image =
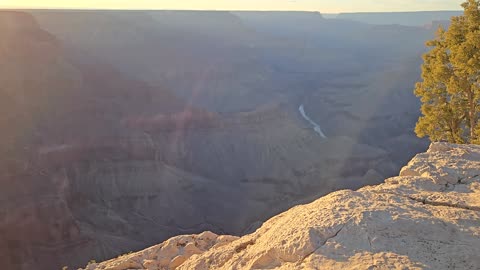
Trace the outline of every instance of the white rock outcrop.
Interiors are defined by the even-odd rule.
[[[87,269],[121,270],[126,269],[181,269],[185,270],[222,269],[410,269],[480,269],[480,146],[433,143],[426,153],[419,154],[401,171],[400,176],[387,179],[383,185],[365,187],[357,191],[346,190],[335,192],[312,203],[295,207],[267,221],[255,233],[239,238],[228,236],[220,236],[207,232],[197,236],[178,236],[149,249],[98,264],[90,264]]]
[[[230,236],[220,236],[208,231],[197,235],[183,235],[172,238],[158,245],[151,247],[139,252],[127,254],[111,260],[100,263],[90,263],[84,270],[94,270],[98,269],[113,270],[140,269],[175,269],[183,263],[194,254],[200,254],[214,247],[219,247],[238,239],[240,237]]]

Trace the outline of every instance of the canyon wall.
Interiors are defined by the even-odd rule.
[[[87,265],[87,270],[166,269],[371,269],[480,269],[480,227],[478,223],[480,216],[480,146],[433,143],[427,152],[419,154],[402,169],[399,176],[387,179],[382,185],[364,187],[356,191],[345,190],[332,193],[310,204],[297,206],[268,220],[255,232],[240,238],[231,236],[220,236],[207,232],[199,235],[179,236],[143,251],[122,256],[114,260]]]

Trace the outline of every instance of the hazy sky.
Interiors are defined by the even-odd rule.
[[[301,10],[318,11],[326,13],[343,12],[352,11],[356,12],[369,11],[407,11],[430,10],[458,10],[460,4],[465,0],[0,0],[0,7],[9,8],[102,8],[125,9],[196,9],[219,10]]]

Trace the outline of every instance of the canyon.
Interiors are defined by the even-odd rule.
[[[357,189],[395,175],[411,157],[427,148],[428,143],[415,137],[412,130],[419,113],[419,102],[411,91],[417,78],[424,41],[433,37],[434,30],[425,26],[375,25],[341,19],[327,19],[317,12],[231,12],[155,11],[1,10],[0,15],[0,139],[0,259],[8,269],[52,269],[82,266],[91,259],[100,261],[159,243],[173,236],[211,231],[219,235],[245,235],[256,231],[264,221],[292,207],[341,189]],[[316,122],[329,138],[324,138],[311,127]],[[310,123],[298,110],[302,104]],[[214,237],[210,234],[207,246],[214,245]]]

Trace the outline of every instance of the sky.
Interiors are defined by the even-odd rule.
[[[288,10],[319,11],[325,13],[352,12],[369,12],[405,11],[442,10],[460,10],[460,4],[465,0],[0,0],[0,8],[68,8],[91,9],[177,9],[200,10]]]

